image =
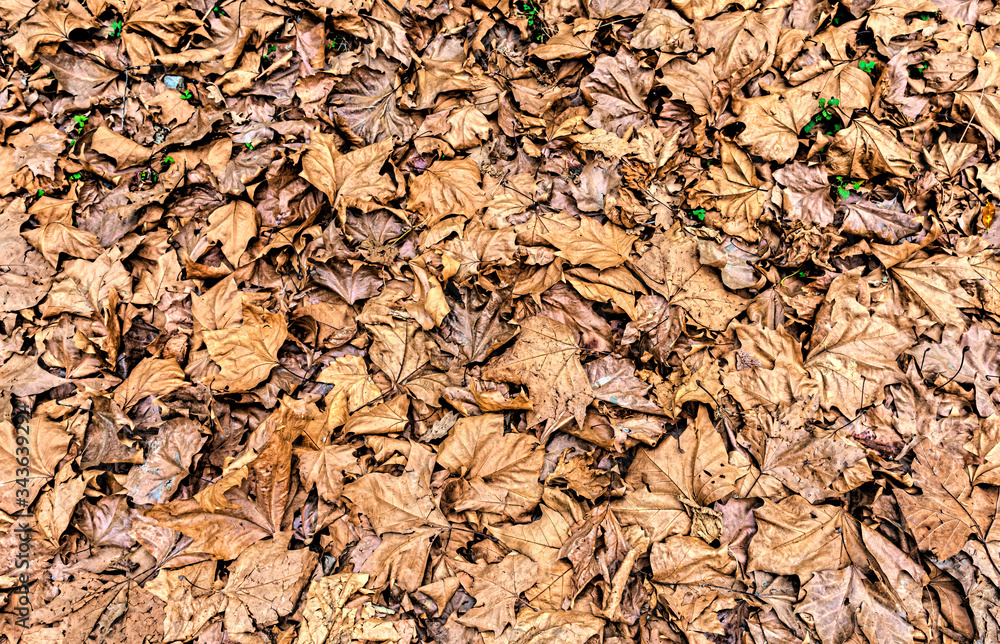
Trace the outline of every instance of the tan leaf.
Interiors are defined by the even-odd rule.
[[[21,233],[45,258],[53,266],[58,266],[59,253],[63,253],[71,257],[77,257],[91,260],[97,258],[103,250],[96,235],[72,226],[57,222],[52,222],[38,228]]]
[[[37,414],[32,420],[17,428],[9,421],[0,421],[0,490],[0,509],[9,514],[14,514],[30,505],[40,490],[55,474],[55,468],[68,451],[72,436],[67,430],[68,423]],[[26,467],[17,460],[27,456],[27,474],[17,469]],[[82,422],[82,415],[73,422]]]
[[[248,547],[231,566],[229,577],[221,593],[230,600],[226,606],[225,625],[230,633],[250,633],[274,624],[294,610],[300,593],[308,581],[319,555],[308,548],[289,549],[292,533],[276,533],[273,538],[256,543]]]
[[[151,395],[156,396],[169,394],[185,385],[185,374],[174,358],[164,359],[146,358],[131,371],[127,379],[115,389],[113,398],[115,403],[123,410],[128,410],[144,398]]]
[[[504,416],[497,414],[459,419],[451,429],[448,436],[441,444],[438,454],[438,462],[453,474],[464,480],[447,483],[445,498],[456,512],[474,510],[506,515],[515,521],[523,521],[532,515],[541,497],[542,487],[538,481],[544,460],[544,454],[533,438],[522,434],[504,434]]]
[[[344,488],[344,495],[363,513],[367,516],[377,533],[396,532],[404,533],[427,527],[445,527],[449,524],[438,508],[426,481],[415,471],[407,471],[398,477],[382,473],[367,474]]]
[[[326,194],[338,216],[343,217],[347,207],[356,207],[368,213],[397,196],[397,188],[393,176],[379,174],[393,148],[393,142],[389,139],[343,154],[337,150],[337,140],[335,136],[316,131],[311,134],[310,142],[302,159],[303,177]]]
[[[250,204],[244,201],[233,201],[210,214],[208,218],[210,226],[203,232],[209,242],[221,242],[223,254],[235,268],[240,266],[239,260],[251,239],[256,236],[259,223],[259,215],[256,209]]]
[[[325,644],[329,642],[348,644],[375,642],[390,642],[396,644],[407,644],[417,637],[415,622],[409,619],[389,621],[386,614],[376,609],[371,602],[360,603],[357,607],[351,597],[363,590],[369,579],[367,574],[342,573],[316,579],[311,582],[303,608],[303,623],[300,629],[297,644]],[[353,602],[351,608],[346,607],[349,601]]]
[[[528,387],[534,407],[530,415],[533,425],[545,420],[549,426],[557,426],[574,419],[582,428],[587,407],[593,398],[588,379],[578,357],[579,349],[575,335],[566,325],[544,316],[534,316],[522,322],[522,330],[515,343],[506,353],[487,364],[483,372],[484,378],[523,384]]]
[[[287,324],[284,315],[269,312],[256,306],[243,304],[243,322],[238,328],[205,331],[203,335],[211,358],[221,368],[221,372],[212,376],[209,381],[213,389],[232,392],[249,391],[268,378],[272,369],[278,365],[277,353],[287,336]]]
[[[600,269],[606,269],[618,266],[628,260],[633,245],[638,238],[628,233],[622,228],[610,222],[601,225],[594,219],[586,216],[581,218],[579,229],[551,233],[545,236],[545,240],[558,248],[561,255],[574,264],[588,264]]]
[[[785,575],[797,575],[802,582],[806,581],[817,571],[830,569],[837,570],[850,563],[852,549],[859,540],[856,524],[840,507],[822,504],[813,506],[796,494],[776,503],[765,499],[764,505],[754,511],[758,528],[748,550],[748,571],[762,570]]]
[[[44,392],[70,381],[49,372],[39,366],[37,356],[15,354],[3,363],[0,367],[0,389],[8,391],[17,396],[30,396]]]
[[[0,312],[18,311],[32,307],[47,295],[55,272],[55,267],[27,243],[20,231],[21,225],[29,218],[23,200],[16,200],[0,212],[0,255],[9,258],[17,258],[21,261],[0,264]]]
[[[160,526],[173,529],[193,539],[187,550],[192,553],[204,553],[216,559],[229,560],[236,559],[246,549],[272,533],[262,525],[267,522],[257,511],[245,496],[231,491],[225,496],[234,509],[206,512],[195,499],[180,500],[154,506],[142,513]]]
[[[401,395],[353,414],[347,421],[343,432],[354,434],[385,434],[402,432],[408,422],[409,400],[407,396]]]
[[[709,173],[711,179],[702,181],[694,186],[692,198],[694,203],[719,209],[722,219],[717,222],[726,233],[741,237],[749,242],[755,242],[761,238],[756,225],[762,214],[767,195],[748,155],[738,147],[723,141],[721,157],[721,167],[710,166]],[[706,222],[712,222],[711,218],[706,218]]]
[[[812,95],[802,92],[774,93],[761,97],[744,99],[734,98],[733,108],[740,122],[746,126],[737,138],[737,142],[751,153],[768,160],[784,164],[793,159],[797,155],[799,144],[799,135],[817,112],[817,101]]]
[[[708,506],[733,492],[738,471],[731,465],[721,436],[714,429],[689,427],[678,437],[665,437],[655,449],[643,448],[638,452],[625,478],[635,487],[646,485],[652,493],[666,494],[685,499],[692,503]]]
[[[114,159],[118,164],[119,169],[129,168],[143,163],[151,157],[152,151],[131,140],[112,131],[104,126],[100,126],[91,139],[93,149]]]
[[[736,572],[737,566],[726,545],[714,548],[697,537],[673,536],[668,538],[662,543],[653,544],[650,557],[654,580],[675,584],[697,584],[706,583],[718,585],[727,585],[732,583],[732,575]]]
[[[437,160],[419,176],[410,176],[408,182],[408,206],[424,216],[423,225],[430,227],[448,215],[457,214],[473,217],[486,203],[485,194],[480,186],[481,176],[478,166],[470,158],[449,160]]]
[[[835,216],[834,204],[830,194],[830,186],[827,169],[823,166],[809,166],[799,163],[794,163],[782,167],[774,173],[775,179],[786,188],[782,193],[784,210],[792,220],[822,227],[833,223]]]
[[[827,154],[827,164],[832,174],[861,179],[868,179],[884,173],[888,173],[902,177],[910,177],[910,169],[916,157],[915,153],[907,149],[899,142],[891,129],[881,125],[868,116],[852,119],[850,125],[841,130],[836,134]]]
[[[499,636],[515,619],[515,605],[521,593],[532,586],[538,566],[529,558],[519,554],[511,553],[506,556],[498,563],[477,567],[469,565],[467,569],[472,578],[470,593],[476,600],[476,606],[457,619],[460,623],[484,630],[490,630]]]
[[[179,418],[170,420],[160,428],[159,434],[149,440],[149,450],[141,467],[132,468],[124,485],[129,490],[129,497],[137,504],[153,504],[167,502],[177,489],[180,483],[189,473],[193,458],[208,439],[202,435],[200,424],[188,419]]]

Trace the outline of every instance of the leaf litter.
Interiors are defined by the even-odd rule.
[[[18,0],[1,6],[0,281],[0,594],[4,601],[0,643],[209,642],[326,644],[335,642],[839,644],[986,643],[1000,638],[1000,343],[1000,265],[995,205],[1000,189],[1000,15],[992,2],[627,0],[419,0],[151,0]],[[16,555],[23,523],[32,526],[26,569]]]

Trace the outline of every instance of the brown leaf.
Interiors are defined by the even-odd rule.
[[[485,204],[485,195],[480,185],[481,177],[479,169],[475,163],[468,159],[437,160],[418,176],[410,176],[408,182],[408,207],[424,215],[423,224],[429,227],[451,214],[457,214],[473,217]]]
[[[537,570],[537,565],[527,557],[513,553],[506,556],[498,563],[481,567],[467,566],[472,579],[469,591],[476,600],[476,606],[459,618],[459,622],[468,626],[492,631],[499,636],[515,619],[515,605],[521,593],[533,585],[533,578]]]
[[[589,217],[581,217],[579,229],[551,233],[545,236],[545,240],[558,248],[561,255],[574,264],[588,264],[599,269],[615,268],[628,260],[633,245],[638,238],[629,234],[623,229],[610,222],[601,225]]]
[[[521,331],[513,347],[500,357],[488,363],[483,372],[485,378],[523,384],[528,387],[534,407],[531,413],[532,425],[545,421],[548,427],[554,427],[575,419],[579,426],[583,427],[586,408],[593,398],[588,379],[578,357],[579,348],[575,336],[567,326],[544,316],[535,316],[523,321]]]
[[[3,474],[0,484],[0,509],[9,514],[17,513],[20,508],[28,507],[41,489],[55,474],[55,467],[67,453],[72,437],[67,431],[67,423],[42,416],[37,417],[17,427],[9,421],[0,421],[0,470]],[[27,466],[17,461],[27,455]],[[28,473],[18,472],[18,467],[27,467]],[[27,492],[18,494],[21,489]]]
[[[823,227],[833,223],[835,216],[834,204],[830,194],[830,185],[825,166],[807,166],[798,162],[783,167],[774,173],[775,179],[786,188],[783,192],[783,206],[785,211],[792,220]]]
[[[318,131],[313,133],[302,160],[302,177],[324,192],[330,200],[331,205],[342,219],[347,207],[356,207],[367,213],[396,196],[397,188],[391,175],[379,174],[393,148],[392,139],[386,139],[367,147],[340,154],[335,137]]]
[[[515,521],[523,521],[532,515],[542,495],[542,485],[538,482],[544,459],[544,452],[529,436],[518,434],[504,434],[504,417],[497,414],[488,414],[474,418],[459,419],[441,444],[438,454],[438,463],[463,480],[450,481],[444,495],[456,512],[474,510],[506,515]]]
[[[284,317],[251,305],[243,304],[243,323],[237,328],[203,332],[204,339],[212,360],[219,365],[221,372],[210,377],[210,384],[213,389],[232,392],[248,391],[267,379],[274,367],[278,365],[277,353],[287,336],[287,324]]]
[[[320,555],[307,548],[289,550],[291,533],[276,533],[273,538],[250,545],[232,565],[229,579],[220,593],[230,600],[226,606],[225,624],[230,633],[250,633],[277,623],[279,618],[286,616],[294,610],[299,595],[306,584]]]
[[[91,142],[93,149],[114,159],[118,164],[119,169],[129,168],[144,163],[152,155],[152,150],[144,147],[132,140],[118,134],[102,125],[93,135]]]

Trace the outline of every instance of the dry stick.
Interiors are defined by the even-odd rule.
[[[970,347],[963,347],[962,352],[962,356],[959,367],[955,373],[945,382],[935,388],[932,393],[936,393],[942,389],[945,386],[955,380],[955,379],[959,374],[964,366],[965,356]]]
[[[968,121],[965,129],[962,135],[959,139],[959,141],[964,140],[966,134],[971,126],[972,121],[974,120],[978,113],[979,108],[983,100],[985,91],[985,86],[981,91],[980,97],[978,102],[973,112]]]
[[[750,462],[750,457],[737,442],[733,431],[729,424],[728,419],[729,412],[721,404],[712,393],[707,390],[702,384],[700,379],[695,381],[699,387],[709,395],[715,403],[720,414],[722,422],[730,442],[734,449]]]

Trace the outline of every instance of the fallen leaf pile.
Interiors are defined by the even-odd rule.
[[[993,222],[1000,177],[1000,10],[989,0],[613,0],[6,0],[0,4],[0,557],[1,643],[344,644],[366,642],[477,644],[831,644],[996,643],[1000,635],[1000,226]],[[31,526],[28,559],[18,555],[25,523]]]

